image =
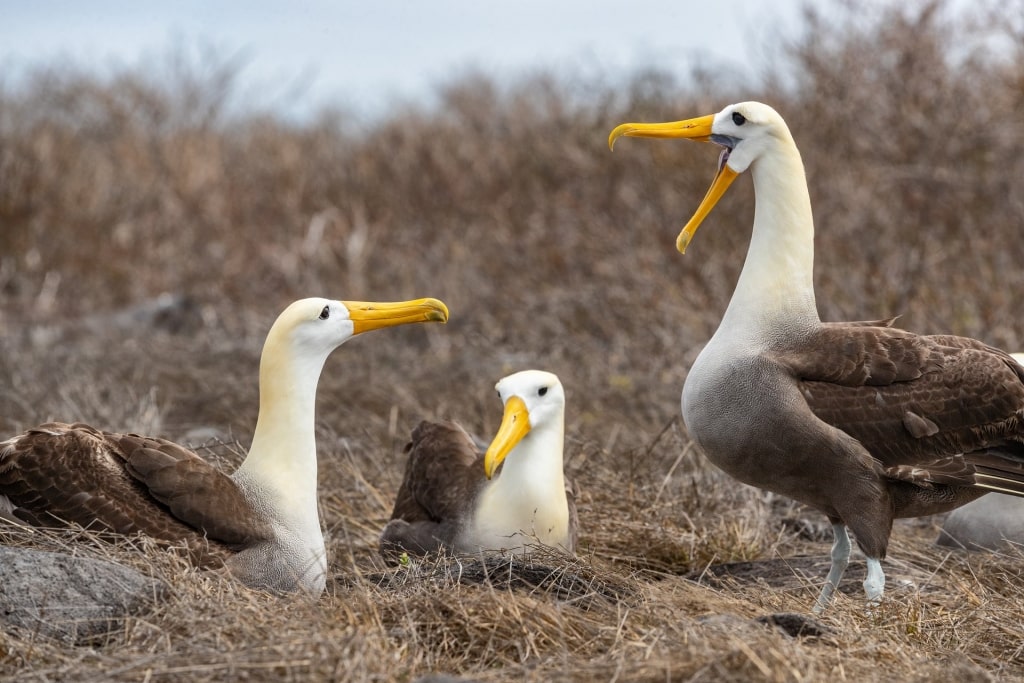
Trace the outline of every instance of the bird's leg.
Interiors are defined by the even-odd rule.
[[[867,558],[867,576],[863,584],[868,604],[874,606],[879,604],[884,591],[885,581],[884,573],[878,558]]]
[[[824,585],[813,609],[814,614],[821,614],[829,604],[835,591],[838,587],[841,579],[848,565],[851,548],[850,539],[846,527],[843,523],[833,523],[834,541],[831,551],[831,566]]]

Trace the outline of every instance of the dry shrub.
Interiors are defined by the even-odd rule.
[[[833,636],[796,639],[751,620],[768,612],[805,612],[824,576],[797,572],[799,555],[825,556],[829,536],[811,514],[795,504],[737,484],[699,457],[677,415],[685,371],[717,324],[742,264],[752,213],[750,185],[738,182],[682,258],[672,239],[711,181],[715,152],[699,146],[625,139],[610,154],[606,134],[620,121],[674,119],[713,112],[739,98],[768,100],[789,120],[808,169],[818,229],[817,298],[825,319],[866,319],[901,314],[910,329],[969,334],[1015,351],[1024,348],[1019,295],[1024,289],[1024,155],[1022,25],[971,8],[972,22],[943,2],[836,4],[834,14],[808,7],[802,36],[759,66],[759,83],[733,90],[705,73],[685,82],[651,71],[622,84],[571,75],[540,75],[504,83],[473,74],[441,87],[436,108],[405,108],[374,122],[329,113],[302,125],[234,110],[231,62],[171,64],[169,81],[132,69],[107,79],[70,70],[40,70],[24,87],[0,86],[0,433],[8,435],[48,419],[86,420],[104,428],[152,432],[192,443],[229,467],[238,462],[250,438],[257,406],[256,371],[263,334],[288,300],[313,294],[359,299],[443,298],[451,307],[451,323],[390,330],[355,339],[328,361],[319,396],[320,503],[336,581],[321,601],[281,601],[194,571],[168,553],[92,543],[88,549],[166,579],[174,598],[94,648],[63,649],[51,643],[0,635],[0,675],[25,680],[410,680],[429,671],[463,672],[483,680],[973,680],[1022,676],[1019,557],[964,556],[933,549],[934,522],[898,523],[891,548],[889,599],[881,611],[865,614],[856,575],[825,620]],[[442,563],[404,582],[376,556],[376,540],[402,476],[404,440],[420,418],[453,417],[487,439],[501,421],[494,381],[526,366],[556,371],[567,388],[567,467],[580,481],[581,548],[577,561],[546,559],[554,574],[627,589],[620,596],[580,600],[538,580],[531,586],[455,581]],[[752,560],[781,562],[782,575],[711,583],[709,565]],[[70,541],[37,535],[12,542],[59,549]]]
[[[783,110],[801,146],[811,182],[819,246],[817,277],[823,314],[838,319],[902,314],[901,323],[922,331],[962,333],[1014,350],[1024,345],[1018,323],[1022,315],[1017,294],[1024,289],[1024,230],[1024,204],[1020,203],[1024,139],[1024,88],[1020,88],[1024,50],[1019,9],[996,19],[977,6],[972,13],[954,14],[947,3],[934,0],[899,9],[876,4],[848,3],[840,16],[841,34],[817,11],[809,10],[805,43],[796,47],[799,105]],[[852,254],[859,267],[842,267]]]

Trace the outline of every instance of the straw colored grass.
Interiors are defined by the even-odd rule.
[[[631,681],[1008,680],[1024,676],[1021,555],[965,555],[932,546],[937,519],[900,521],[892,534],[885,603],[870,612],[862,602],[863,563],[855,560],[840,598],[819,622],[770,615],[806,615],[824,577],[830,533],[821,516],[784,499],[737,484],[703,460],[678,417],[679,393],[689,367],[723,313],[747,248],[753,200],[748,183],[737,183],[683,258],[673,249],[673,237],[711,181],[715,152],[701,146],[628,140],[607,151],[606,134],[625,120],[667,120],[710,113],[739,98],[768,100],[787,117],[806,161],[818,228],[816,286],[823,319],[873,319],[899,314],[910,330],[967,334],[1011,350],[1024,350],[1024,288],[1024,61],[1014,13],[957,15],[944,2],[839,6],[836,20],[808,9],[802,36],[751,67],[756,82],[643,73],[618,84],[572,74],[542,75],[502,83],[472,75],[440,87],[436,109],[403,108],[377,121],[354,120],[337,111],[300,125],[258,115],[228,115],[233,65],[181,66],[169,82],[130,69],[112,78],[42,68],[22,87],[0,84],[0,432],[10,435],[47,420],[83,420],[107,429],[141,431],[191,443],[229,469],[246,449],[258,408],[256,374],[263,336],[281,307],[307,295],[383,300],[435,295],[450,304],[451,323],[382,331],[352,340],[327,362],[319,393],[320,508],[329,548],[331,581],[320,600],[275,598],[192,568],[180,557],[141,539],[111,543],[88,533],[0,530],[1,542],[115,559],[171,585],[169,599],[93,644],[71,648],[22,634],[0,634],[0,677],[22,681],[411,680],[434,671],[486,681]],[[375,545],[402,478],[404,440],[418,420],[450,416],[485,438],[496,432],[501,412],[492,384],[506,373],[530,367],[557,372],[567,390],[566,468],[580,481],[581,544],[576,559],[542,551],[529,561],[447,559],[387,567]],[[773,622],[809,630],[795,638]],[[166,293],[170,308],[150,305]]]

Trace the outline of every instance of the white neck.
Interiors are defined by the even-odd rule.
[[[564,442],[564,423],[560,420],[555,424],[548,424],[532,429],[510,453],[505,460],[501,474],[493,483],[493,487],[505,489],[522,496],[525,491],[555,491],[564,492],[564,479],[562,458],[553,455],[562,453]]]
[[[470,543],[477,547],[464,550],[507,548],[522,552],[522,543],[533,543],[535,539],[549,545],[567,545],[568,509],[565,493],[562,452],[564,441],[564,423],[558,419],[556,424],[542,425],[531,430],[508,455],[498,476],[483,491],[479,500],[475,522],[474,537]]]
[[[263,501],[275,517],[302,518],[305,524],[315,524],[319,532],[317,509],[317,464],[314,415],[317,383],[327,356],[301,356],[292,352],[283,344],[268,339],[261,359],[260,372],[260,410],[250,450],[245,460],[233,476],[238,481],[254,488],[270,498]]]
[[[813,280],[814,227],[810,201],[802,161],[794,142],[788,136],[774,139],[774,148],[756,160],[750,168],[755,190],[755,210],[754,225],[748,253],[734,293],[719,329],[728,329],[729,337],[746,341],[769,339],[783,328],[790,330],[809,327],[819,321],[814,297]]]

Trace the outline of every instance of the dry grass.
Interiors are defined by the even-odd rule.
[[[807,164],[818,226],[817,300],[825,319],[865,319],[900,314],[911,330],[964,333],[1013,350],[1024,349],[1020,294],[1024,289],[1024,31],[1018,10],[968,23],[938,2],[851,7],[830,23],[809,10],[804,36],[766,61],[757,85],[731,91],[704,77],[683,84],[653,72],[619,85],[568,76],[539,76],[505,85],[474,76],[445,87],[437,110],[406,109],[382,121],[360,122],[333,113],[299,127],[264,116],[228,117],[231,66],[181,68],[166,87],[135,71],[104,82],[88,74],[40,71],[26,88],[0,88],[0,435],[52,419],[82,419],[106,428],[150,432],[195,443],[229,466],[241,458],[256,414],[256,364],[265,329],[288,300],[313,294],[359,299],[442,297],[453,311],[450,325],[391,330],[354,340],[328,361],[320,391],[321,507],[335,578],[321,600],[279,600],[195,571],[172,554],[58,536],[4,531],[4,541],[112,557],[166,580],[174,589],[167,603],[92,646],[69,649],[21,634],[0,635],[0,676],[22,680],[411,680],[432,670],[489,680],[981,680],[1024,677],[1021,558],[951,554],[933,547],[934,520],[898,523],[887,568],[892,588],[882,609],[865,614],[855,573],[818,636],[794,638],[754,620],[774,612],[806,612],[825,573],[807,564],[828,552],[818,516],[784,500],[737,485],[699,458],[676,415],[685,371],[718,322],[741,266],[752,212],[750,187],[739,182],[682,258],[672,240],[712,177],[714,152],[695,146],[630,142],[607,152],[606,133],[623,120],[665,120],[712,112],[738,98],[771,101],[790,122]],[[495,432],[500,416],[493,381],[526,366],[556,371],[567,388],[567,466],[581,481],[579,559],[542,555],[526,565],[443,562],[393,570],[380,563],[374,548],[401,477],[403,440],[420,418],[454,417],[481,435]],[[187,302],[176,314],[135,317],[111,314],[168,292]],[[717,571],[713,564],[773,560],[755,575]]]

